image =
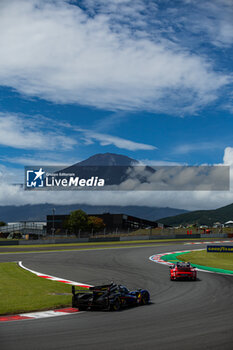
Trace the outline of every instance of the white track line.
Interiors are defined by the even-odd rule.
[[[82,283],[69,280],[45,274],[32,270],[28,268],[23,265],[22,261],[19,261],[18,264],[20,267],[40,277],[50,280],[59,282],[68,284],[82,287],[87,288],[91,287],[92,285]]]
[[[194,242],[189,242],[183,244],[185,245],[199,245],[204,244],[219,243],[229,243],[233,242],[233,240],[221,240],[217,241],[210,241]]]

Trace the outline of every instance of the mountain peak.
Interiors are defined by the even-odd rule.
[[[139,163],[138,161],[134,159],[127,156],[113,153],[100,153],[92,156],[85,160],[78,163],[77,164],[77,165],[84,166],[131,166]]]

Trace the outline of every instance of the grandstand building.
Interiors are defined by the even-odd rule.
[[[157,222],[147,220],[132,216],[124,214],[117,214],[105,213],[103,214],[90,214],[87,216],[94,216],[98,217],[102,219],[105,225],[105,233],[122,232],[133,231],[142,228],[154,228],[159,226]],[[52,234],[54,227],[54,232],[61,234],[67,232],[67,226],[66,224],[69,218],[69,215],[47,215],[47,234]]]

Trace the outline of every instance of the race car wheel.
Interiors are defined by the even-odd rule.
[[[75,298],[73,296],[72,298],[72,308],[76,308],[77,307]]]
[[[145,305],[149,303],[149,297],[148,292],[147,294],[146,292],[142,294],[140,303],[141,305]]]
[[[85,306],[78,306],[79,311],[86,311],[87,309],[87,307]]]
[[[121,306],[121,303],[119,298],[116,298],[111,305],[111,310],[115,311],[119,311]]]

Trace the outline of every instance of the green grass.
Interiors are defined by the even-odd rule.
[[[179,255],[178,259],[184,261],[190,261],[191,263],[210,267],[218,268],[226,270],[230,270],[233,271],[233,253],[208,253],[205,251],[195,251],[197,252],[193,252],[185,254]]]
[[[51,281],[41,278],[21,268],[15,263],[0,263],[0,274],[1,278],[0,289],[0,315],[20,313],[34,311],[45,310],[71,306],[71,301],[72,297],[71,292],[71,285],[67,285],[63,283]]]

